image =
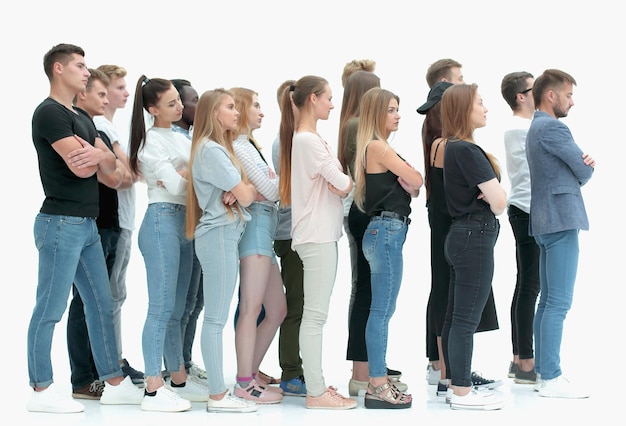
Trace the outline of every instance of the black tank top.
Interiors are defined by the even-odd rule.
[[[406,192],[398,182],[398,176],[389,171],[383,173],[365,174],[366,183],[365,200],[365,210],[367,214],[371,216],[379,213],[383,211],[390,211],[408,217],[411,211],[410,205],[411,199],[410,195]]]
[[[430,189],[430,194],[427,205],[428,209],[434,213],[445,217],[449,217],[449,214],[445,197],[443,177],[443,168],[437,167],[435,166],[435,162],[438,150],[444,144],[441,142],[436,146],[432,164],[431,164],[429,169]]]

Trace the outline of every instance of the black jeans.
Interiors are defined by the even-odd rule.
[[[362,244],[364,234],[370,221],[370,216],[359,210],[354,202],[353,202],[348,215],[348,225],[355,241],[357,254],[356,263],[357,268],[356,285],[353,302],[350,312],[349,321],[349,329],[347,349],[347,360],[363,362],[368,362],[368,357],[365,336],[365,331],[370,312],[371,298],[371,275],[370,266],[363,253]]]
[[[529,214],[511,204],[507,211],[516,244],[516,254],[517,274],[515,288],[510,310],[511,322],[511,331],[513,355],[518,355],[520,359],[534,359],[533,342],[533,325],[537,299],[540,290],[539,267],[540,250],[533,237],[529,235]]]
[[[67,325],[67,342],[71,373],[71,379],[72,389],[75,390],[91,383],[99,378],[94,361],[89,340],[89,336],[85,319],[84,307],[83,302],[76,288],[73,285],[73,295],[68,312]],[[120,233],[119,228],[98,229],[100,236],[107,267],[107,271],[110,273],[115,261],[116,249]]]
[[[478,328],[479,323],[490,293],[494,269],[494,249],[500,226],[494,215],[489,213],[475,214],[460,220],[454,220],[446,237],[445,254],[451,267],[451,281],[453,285],[450,290],[447,311],[442,336],[442,343],[447,372],[452,385],[467,387],[472,386],[471,373],[472,369],[473,337]]]

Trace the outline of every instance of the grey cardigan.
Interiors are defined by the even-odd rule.
[[[595,169],[584,164],[581,150],[576,144],[568,127],[563,123],[543,111],[536,111],[527,134],[526,147],[531,179],[530,235],[539,235],[575,229],[588,230],[589,224],[580,187],[589,181]]]

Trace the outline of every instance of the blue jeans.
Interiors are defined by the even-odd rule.
[[[365,331],[369,372],[369,377],[383,377],[387,375],[386,355],[388,340],[388,325],[396,307],[396,303],[402,280],[403,266],[403,260],[402,251],[408,229],[408,225],[399,219],[378,217],[371,218],[363,237],[362,244],[363,253],[370,266],[371,286],[371,302],[369,315]]]
[[[445,246],[445,255],[451,267],[451,285],[447,311],[442,334],[442,344],[447,373],[452,385],[463,387],[472,386],[471,373],[474,334],[477,330],[482,314],[490,293],[494,269],[494,249],[500,229],[499,221],[491,213],[482,213],[467,219],[453,221],[447,236]]]
[[[191,279],[193,260],[193,246],[191,241],[186,238],[184,233],[186,208],[182,205],[169,203],[153,203],[148,206],[138,234],[138,244],[145,262],[148,293],[148,310],[142,336],[142,344],[145,366],[145,375],[149,377],[160,376],[164,357],[169,371],[179,371],[180,366],[184,365],[181,320],[184,313],[187,295]]]
[[[224,393],[226,389],[223,367],[223,330],[228,319],[229,312],[237,280],[239,265],[238,245],[245,227],[244,223],[237,221],[230,224],[214,228],[195,238],[195,249],[197,257],[202,267],[203,275],[202,281],[205,298],[204,315],[201,336],[201,345],[204,364],[207,374],[207,378],[210,396]]]
[[[84,312],[95,363],[101,381],[123,376],[119,364],[112,318],[113,305],[105,259],[95,220],[91,218],[51,215],[38,213],[34,225],[34,238],[39,256],[38,281],[36,299],[27,334],[29,379],[31,387],[48,387],[53,381],[53,373],[51,361],[51,352],[54,327],[61,319],[65,311],[72,283],[74,283],[84,303]]]
[[[553,379],[561,375],[560,362],[560,351],[564,320],[572,304],[574,288],[577,272],[579,252],[578,230],[574,229],[550,234],[535,235],[535,239],[540,249],[539,269],[540,273],[540,298],[534,322],[535,344],[536,353],[535,364],[535,371],[540,374],[543,381]]]
[[[67,339],[68,352],[70,363],[72,388],[75,390],[91,383],[98,378],[97,371],[91,349],[82,299],[74,285],[72,291],[73,296],[68,310],[67,323]],[[109,276],[115,260],[116,246],[119,238],[119,228],[98,229]]]

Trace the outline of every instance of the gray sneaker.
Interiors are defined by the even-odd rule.
[[[515,374],[514,381],[515,383],[522,384],[535,384],[537,380],[537,375],[535,371],[533,370],[527,372],[520,369],[518,369]]]

